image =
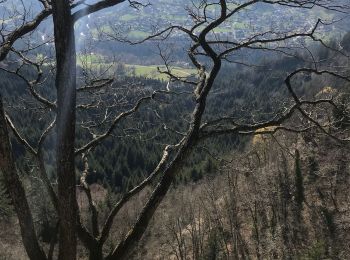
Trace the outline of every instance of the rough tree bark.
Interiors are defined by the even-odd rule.
[[[56,0],[52,2],[57,66],[56,79],[55,83],[57,91],[57,162],[59,216],[60,221],[59,228],[59,254],[58,259],[63,260],[72,260],[76,259],[76,249],[77,245],[76,236],[77,207],[76,200],[76,187],[74,159],[75,121],[76,93],[76,57],[74,31],[74,23],[71,15],[70,2],[67,0]]]

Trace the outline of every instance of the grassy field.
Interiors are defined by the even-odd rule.
[[[137,15],[129,14],[124,14],[126,15],[122,15],[120,18],[121,21],[126,21],[126,22],[128,21],[135,20],[139,18]]]
[[[159,67],[161,71],[165,70],[165,69],[164,65],[148,65],[150,66],[136,65],[126,64],[126,68],[130,69],[129,70],[130,76],[133,72],[132,71],[134,68],[135,72],[135,76],[142,76],[148,78],[156,79],[165,81],[168,80],[168,76],[164,74],[159,73],[158,69],[157,68]],[[184,68],[178,67],[174,67],[173,66],[172,71],[176,76],[180,77],[184,77],[195,76],[197,72],[195,69]]]
[[[147,78],[167,81],[169,77],[166,75],[159,72],[158,68],[162,71],[166,70],[164,65],[152,65],[144,66],[146,65],[125,64],[126,72],[129,76],[139,76]],[[116,64],[110,63],[105,61],[104,57],[98,54],[92,53],[90,54],[82,54],[78,55],[77,62],[78,66],[86,66],[91,69],[98,71],[102,71],[108,68],[112,74],[116,68]],[[171,69],[173,74],[179,77],[185,77],[196,76],[197,72],[195,69],[178,67],[172,67]]]
[[[139,30],[130,30],[132,31],[128,32],[128,37],[132,39],[142,39],[148,37],[151,33],[146,32]]]

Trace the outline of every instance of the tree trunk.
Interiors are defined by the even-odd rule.
[[[99,245],[89,248],[89,260],[103,260],[102,246],[100,245]]]
[[[167,193],[176,175],[181,169],[185,161],[191,153],[193,148],[198,141],[199,130],[206,104],[206,98],[221,67],[221,60],[216,60],[212,69],[208,81],[203,70],[201,74],[201,79],[197,86],[197,90],[204,86],[202,92],[196,102],[197,103],[192,113],[192,117],[191,124],[186,137],[183,141],[181,146],[174,159],[164,171],[164,175],[154,190],[146,204],[142,210],[136,222],[127,235],[125,239],[121,241],[111,254],[106,257],[106,260],[118,260],[127,259],[130,254],[142,237],[159,205],[162,201]]]
[[[16,170],[16,167],[12,152],[4,111],[0,94],[0,169],[2,172],[4,178],[5,184],[10,196],[19,221],[23,244],[30,260],[45,260],[46,258],[45,254],[40,246],[36,235],[32,216],[25,193],[25,191]]]
[[[75,123],[76,91],[76,57],[73,21],[68,0],[56,0],[52,2],[57,66],[56,81],[55,81],[57,92],[57,163],[59,214],[60,223],[59,230],[59,260],[72,260],[76,259],[76,249],[77,245],[76,232],[77,211],[76,196],[76,187],[74,157]]]

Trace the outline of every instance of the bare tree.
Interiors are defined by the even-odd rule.
[[[181,26],[171,26],[147,38],[146,40],[168,37],[174,31],[179,31],[188,36],[192,43],[189,49],[188,55],[193,65],[198,71],[198,79],[194,82],[180,78],[172,73],[170,68],[164,71],[170,78],[193,86],[193,93],[195,101],[195,107],[191,115],[190,125],[185,135],[178,144],[173,158],[168,164],[162,175],[161,180],[157,185],[135,224],[126,237],[115,249],[107,259],[123,259],[140,239],[156,209],[166,194],[177,173],[181,170],[185,161],[198,143],[205,139],[226,134],[251,135],[260,129],[262,133],[268,134],[281,130],[296,132],[304,132],[309,126],[298,128],[282,125],[298,111],[311,123],[323,129],[321,125],[303,110],[303,106],[310,105],[316,105],[324,103],[332,103],[332,100],[318,100],[314,101],[300,100],[294,92],[291,86],[291,78],[299,73],[305,72],[319,74],[329,74],[349,81],[348,77],[329,70],[321,70],[310,68],[299,69],[288,76],[285,81],[287,87],[296,103],[281,113],[274,114],[271,119],[257,123],[242,123],[234,117],[223,116],[211,121],[203,122],[207,99],[222,66],[223,60],[227,60],[230,55],[241,49],[250,48],[275,51],[279,51],[279,47],[274,46],[273,43],[285,43],[292,39],[302,37],[321,42],[315,35],[318,28],[323,23],[320,19],[307,31],[295,31],[287,32],[272,31],[257,33],[239,42],[228,40],[222,40],[215,38],[215,29],[221,25],[230,18],[249,7],[262,3],[276,5],[288,6],[294,8],[309,9],[317,6],[329,10],[344,11],[326,1],[249,1],[236,5],[232,8],[228,7],[228,2],[223,0],[216,3],[203,1],[193,10],[188,10],[196,24],[189,28]],[[217,5],[220,10],[218,18],[207,15],[207,7]],[[198,57],[205,57],[204,63]],[[328,135],[329,133],[323,130]]]
[[[35,232],[34,225],[31,212],[28,203],[24,189],[22,184],[17,173],[15,163],[13,156],[11,152],[11,147],[9,138],[9,134],[7,129],[5,115],[2,109],[1,118],[1,132],[1,147],[0,152],[1,158],[0,165],[4,176],[6,187],[10,194],[21,228],[21,232],[23,243],[27,250],[28,256],[32,259],[46,259],[45,254],[40,246]],[[2,103],[2,101],[0,104],[2,108]]]
[[[166,145],[160,160],[154,171],[137,186],[123,194],[122,198],[115,204],[102,227],[98,227],[97,214],[92,201],[90,191],[83,178],[81,181],[89,200],[93,227],[91,232],[81,223],[76,199],[75,166],[75,157],[91,150],[110,136],[121,120],[135,113],[143,104],[159,95],[171,95],[176,93],[170,89],[158,90],[140,97],[133,106],[112,118],[105,132],[93,136],[91,140],[79,147],[75,147],[76,109],[83,106],[77,105],[77,93],[107,86],[111,83],[110,79],[94,81],[89,85],[77,89],[76,72],[76,57],[74,31],[74,23],[84,16],[123,2],[115,0],[105,0],[86,6],[83,1],[72,3],[66,0],[40,1],[44,8],[33,21],[25,22],[8,34],[1,33],[3,41],[0,47],[0,60],[4,60],[10,51],[17,53],[13,48],[14,42],[37,27],[45,18],[52,14],[54,23],[56,62],[56,81],[57,101],[50,101],[36,92],[33,86],[41,81],[41,67],[22,56],[22,59],[38,69],[38,78],[31,82],[22,77],[28,85],[32,95],[44,106],[52,109],[57,115],[57,120],[48,126],[38,144],[39,149],[34,149],[21,135],[8,117],[1,118],[2,127],[1,144],[5,145],[1,151],[6,159],[1,166],[6,176],[16,177],[14,163],[8,139],[6,120],[16,136],[39,160],[40,172],[59,215],[59,259],[76,259],[77,235],[90,253],[90,259],[103,259],[103,247],[111,231],[114,219],[120,210],[128,201],[160,176],[155,188],[131,229],[105,259],[127,259],[145,232],[157,208],[167,193],[177,174],[182,170],[187,159],[198,144],[209,138],[230,134],[239,135],[254,135],[258,130],[260,134],[272,134],[278,131],[303,132],[313,126],[317,126],[326,134],[341,142],[345,142],[326,130],[321,123],[308,114],[306,110],[324,104],[336,105],[332,99],[301,100],[292,88],[292,79],[302,73],[333,76],[348,81],[349,77],[336,71],[315,66],[298,69],[286,77],[285,84],[293,99],[293,104],[273,114],[269,120],[257,122],[248,122],[243,118],[221,115],[210,121],[203,120],[208,98],[224,62],[241,63],[231,59],[234,54],[244,49],[249,49],[285,53],[287,48],[293,39],[303,38],[325,45],[323,41],[317,37],[317,29],[328,24],[319,19],[308,29],[299,28],[285,31],[276,29],[260,32],[254,32],[239,41],[232,39],[221,39],[214,33],[218,28],[241,12],[258,4],[284,6],[290,8],[308,9],[319,8],[336,12],[346,12],[349,7],[345,4],[335,4],[331,1],[255,0],[238,3],[222,0],[218,2],[202,1],[187,10],[194,23],[189,27],[174,25],[160,31],[142,41],[168,38],[175,30],[183,33],[190,41],[191,45],[187,55],[199,76],[193,79],[180,77],[173,73],[166,57],[162,54],[167,70],[159,72],[168,75],[171,81],[177,81],[192,87],[190,92],[194,99],[194,108],[190,115],[191,119],[185,133],[178,133],[182,137],[177,143]],[[26,222],[23,213],[30,217],[30,210],[26,202],[23,186],[17,178],[15,186],[8,182],[8,188],[15,206],[23,234],[24,244],[30,259],[47,259],[39,244],[31,221]],[[53,124],[57,124],[57,164],[58,190],[57,195],[47,178],[40,148],[41,144]],[[297,113],[301,114],[307,123],[299,127],[290,126],[285,122]],[[209,7],[216,7],[219,11],[218,15],[208,14]],[[129,1],[132,6],[140,6],[139,2]],[[82,6],[78,11],[71,11],[75,6]],[[20,76],[18,71],[11,72]]]

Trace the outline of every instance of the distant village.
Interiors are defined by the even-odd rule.
[[[215,37],[241,41],[252,36],[255,32],[270,31],[288,32],[296,28],[301,28],[305,30],[311,30],[317,21],[316,17],[309,17],[306,10],[303,12],[296,12],[292,9],[288,9],[284,7],[278,6],[268,10],[264,10],[260,12],[252,11],[238,12],[234,19],[229,22],[222,25],[219,31],[215,31]],[[182,4],[173,4],[173,8],[171,9],[164,3],[156,3],[149,7],[146,7],[142,10],[133,10],[124,8],[121,13],[126,14],[128,19],[119,18],[114,13],[106,13],[101,15],[98,19],[108,19],[116,26],[126,26],[135,30],[149,34],[153,33],[158,28],[164,28],[168,25],[182,25],[187,27],[191,27],[192,21],[187,18],[187,14],[184,9],[186,1]],[[207,12],[207,17],[217,17],[218,10],[213,9]],[[179,31],[172,33],[172,37],[182,37],[183,33]],[[321,24],[318,29],[322,31],[325,27]],[[118,21],[114,21],[117,17]]]

